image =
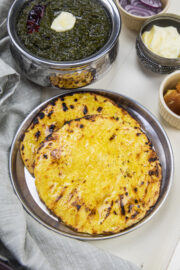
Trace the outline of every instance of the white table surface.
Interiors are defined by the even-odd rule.
[[[123,24],[120,36],[120,45],[118,57],[111,70],[99,81],[90,86],[93,88],[100,88],[114,91],[128,96],[142,104],[147,108],[157,117],[167,133],[173,148],[175,164],[175,171],[172,188],[166,201],[157,214],[147,223],[140,228],[128,234],[113,239],[91,242],[91,244],[108,251],[116,255],[131,261],[138,265],[140,267],[145,270],[163,270],[167,269],[169,263],[176,245],[180,236],[180,150],[180,130],[173,129],[161,119],[158,112],[158,93],[160,84],[165,77],[166,76],[152,73],[143,69],[138,62],[135,49],[135,41],[137,33],[130,31]],[[180,0],[170,0],[170,4],[168,12],[173,13],[180,14]]]

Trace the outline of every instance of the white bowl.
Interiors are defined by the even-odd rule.
[[[169,89],[175,89],[176,84],[179,82],[180,82],[180,70],[176,71],[167,76],[162,82],[160,86],[159,93],[159,110],[160,114],[165,120],[167,122],[172,126],[178,129],[180,129],[180,116],[179,116],[176,114],[170,109],[168,107],[165,102],[164,97],[164,93]]]

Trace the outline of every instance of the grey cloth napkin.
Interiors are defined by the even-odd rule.
[[[9,150],[16,131],[21,122],[30,111],[43,100],[57,93],[37,86],[23,78],[21,78],[15,70],[9,48],[9,40],[7,36],[6,25],[7,12],[13,1],[7,0],[0,0],[0,93],[0,184],[0,259],[7,261],[17,269],[50,270],[56,269],[69,270],[86,270],[90,269],[99,270],[111,270],[115,269],[126,270],[136,270],[140,269],[131,263],[98,249],[92,245],[85,242],[74,240],[67,237],[63,237],[41,225],[26,213],[14,192],[10,182],[8,167]]]

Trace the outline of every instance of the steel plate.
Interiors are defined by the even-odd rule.
[[[96,240],[112,238],[128,233],[140,227],[154,216],[160,208],[166,199],[172,183],[173,173],[173,158],[172,149],[168,138],[164,130],[156,118],[144,107],[135,101],[127,97],[114,92],[104,90],[84,89],[79,91],[71,91],[66,94],[61,94],[50,99],[41,104],[37,107],[28,115],[19,128],[12,143],[11,151],[10,152],[9,167],[12,184],[17,195],[27,212],[34,218],[42,224],[52,230],[62,235],[83,240]],[[33,177],[28,172],[24,166],[20,156],[19,148],[22,136],[33,119],[49,102],[58,97],[61,97],[76,92],[92,92],[103,95],[113,100],[118,103],[134,117],[141,125],[146,134],[151,141],[159,157],[162,167],[163,176],[159,199],[156,204],[140,222],[125,230],[116,234],[92,236],[88,234],[80,233],[74,231],[66,226],[55,217],[49,213],[44,204],[40,200],[36,190]]]

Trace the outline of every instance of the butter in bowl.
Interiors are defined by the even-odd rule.
[[[138,36],[136,42],[136,49],[139,61],[145,68],[154,72],[162,74],[167,74],[180,69],[180,16],[173,14],[160,14],[162,15],[157,15],[148,20],[144,23]]]

